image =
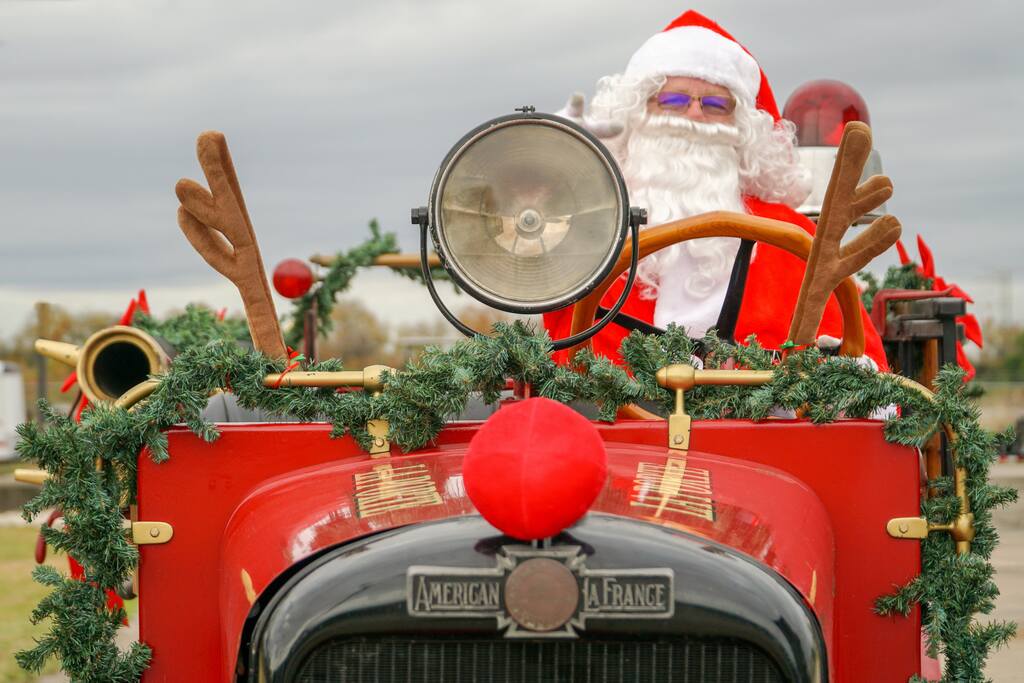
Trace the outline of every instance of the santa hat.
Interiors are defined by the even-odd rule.
[[[750,53],[719,25],[697,12],[688,10],[673,21],[661,32],[648,39],[632,56],[625,70],[627,76],[650,77],[655,76],[684,76],[697,78],[726,87],[739,99],[770,114],[776,122],[781,118],[778,107],[763,71]]]

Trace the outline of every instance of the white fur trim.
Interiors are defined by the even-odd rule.
[[[684,76],[697,78],[726,87],[737,97],[753,107],[760,87],[760,70],[756,61],[739,44],[703,27],[688,26],[676,28],[656,34],[646,41],[632,56],[625,70],[625,75],[642,77],[659,76]]]

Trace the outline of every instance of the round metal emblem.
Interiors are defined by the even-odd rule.
[[[505,601],[507,612],[517,624],[529,630],[541,632],[554,630],[562,626],[573,617],[577,609],[579,598],[579,586],[576,578],[569,568],[561,562],[546,558],[533,558],[519,564],[508,576],[505,586]]]

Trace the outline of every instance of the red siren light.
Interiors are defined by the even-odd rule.
[[[798,87],[787,100],[782,116],[796,125],[798,146],[805,147],[838,146],[846,123],[850,121],[860,121],[870,125],[870,119],[865,101],[855,89],[845,83],[834,80],[815,80]]]
[[[313,274],[311,269],[304,261],[293,258],[282,260],[275,268],[272,277],[274,288],[281,296],[292,299],[300,297],[306,294],[313,284]]]
[[[595,426],[588,420],[567,406],[546,398],[536,397],[503,406],[487,420],[470,442],[463,466],[463,476],[466,492],[481,515],[492,525],[504,533],[520,540],[535,540],[552,536],[573,524],[585,514],[605,485],[607,470],[604,442]]]

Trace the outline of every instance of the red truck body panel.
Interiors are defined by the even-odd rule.
[[[916,609],[907,619],[874,615],[873,600],[920,571],[920,544],[887,536],[884,525],[890,517],[917,515],[920,495],[920,465],[917,451],[884,442],[880,422],[846,421],[820,426],[792,419],[761,423],[731,420],[695,422],[689,453],[668,450],[666,422],[626,421],[598,427],[608,447],[608,480],[591,511],[644,520],[727,545],[774,569],[796,588],[819,619],[829,657],[830,681],[904,680],[920,670],[920,618]],[[321,551],[375,532],[415,523],[475,513],[462,485],[461,466],[466,447],[480,423],[449,425],[430,448],[374,459],[362,452],[350,438],[329,440],[329,424],[223,424],[221,439],[208,445],[181,427],[169,431],[171,460],[156,466],[144,452],[139,460],[138,519],[171,523],[175,535],[168,544],[140,546],[140,636],[154,651],[143,681],[233,680],[244,624],[254,601],[297,564]]]

